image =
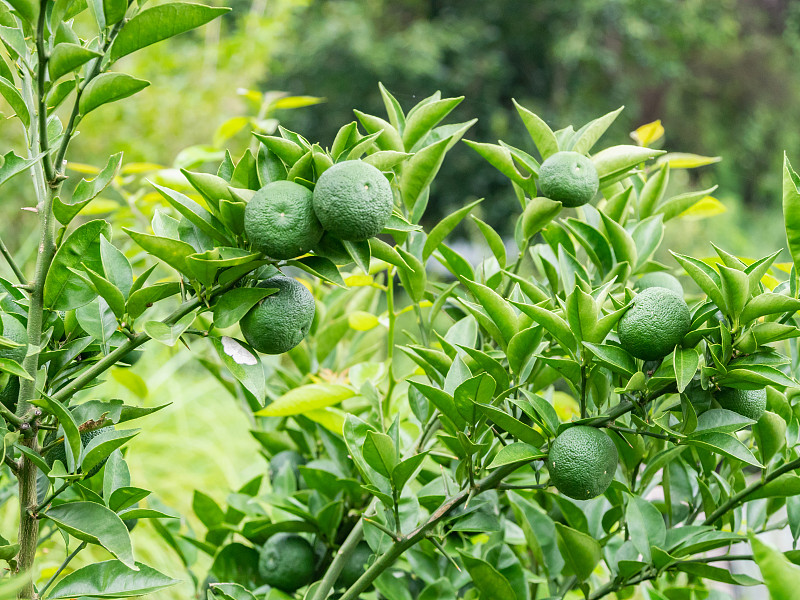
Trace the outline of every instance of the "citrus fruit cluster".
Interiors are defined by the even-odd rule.
[[[303,185],[288,181],[274,181],[257,191],[246,207],[244,217],[245,232],[253,248],[274,259],[284,260],[297,257],[311,250],[326,255],[329,248],[344,250],[341,242],[364,242],[382,231],[392,213],[393,197],[390,183],[379,169],[361,160],[349,160],[335,164],[324,171],[317,181],[313,192]],[[281,354],[289,351],[303,340],[311,327],[315,312],[314,297],[300,282],[287,277],[277,276],[260,282],[257,287],[278,288],[277,292],[263,299],[240,320],[240,327],[247,342],[258,351],[267,354]]]
[[[275,259],[289,259],[297,257],[315,248],[326,232],[339,240],[356,242],[366,240],[380,233],[391,215],[393,203],[391,186],[385,176],[375,167],[360,160],[350,160],[335,164],[322,173],[317,182],[313,192],[301,184],[289,181],[275,181],[259,189],[246,206],[244,217],[245,232],[253,248]]]

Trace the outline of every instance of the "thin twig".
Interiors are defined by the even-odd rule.
[[[17,279],[22,286],[28,286],[28,282],[24,275],[11,254],[2,239],[0,239],[0,252],[6,260],[14,273]]]
[[[42,589],[39,594],[40,599],[45,597],[45,593],[52,584],[61,573],[77,554],[86,547],[88,543],[84,541],[68,556],[61,565],[56,572],[48,581]]]

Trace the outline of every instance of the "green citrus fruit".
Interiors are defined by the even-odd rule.
[[[315,302],[310,292],[297,280],[283,276],[277,276],[259,282],[257,287],[268,288],[276,288],[280,290],[265,298],[248,312],[240,321],[240,328],[247,342],[258,351],[267,354],[281,354],[287,352],[299,344],[306,336],[311,326],[315,312]]]
[[[668,289],[683,297],[684,291],[680,282],[675,276],[663,271],[646,273],[638,280],[634,284],[635,289],[641,291],[649,288],[660,287]]]
[[[632,305],[623,315],[618,324],[618,335],[622,347],[635,357],[645,360],[656,360],[669,354],[688,332],[691,326],[691,319],[689,309],[683,298],[673,291],[660,287],[652,287],[644,290],[635,297]]]
[[[275,181],[258,190],[246,206],[244,218],[245,231],[254,248],[275,259],[290,259],[306,253],[319,241],[323,233],[322,227],[314,212],[312,192],[306,187],[296,183],[287,181]]]
[[[568,151],[561,151],[550,156],[541,165],[538,176],[540,188],[544,196],[552,200],[559,201],[566,207],[576,207],[589,203],[599,189],[599,179],[597,171],[590,159],[576,152]]]
[[[45,458],[46,463],[51,467],[56,461],[60,461],[66,466],[67,462],[65,445],[63,441],[52,448],[46,453]],[[91,440],[103,433],[114,430],[114,426],[108,426],[90,431],[85,431],[81,433],[81,440],[84,448],[88,445]],[[85,477],[91,477],[101,470],[107,460],[103,460],[92,468]],[[54,431],[50,435],[45,438],[45,445],[56,440]]]
[[[323,227],[332,234],[342,240],[353,241],[363,241],[380,233],[392,213],[393,201],[391,186],[382,172],[375,167],[359,160],[351,160],[338,163],[324,171],[317,182],[313,195],[314,210]]]
[[[293,450],[288,450],[279,452],[272,457],[269,463],[269,476],[272,481],[283,469],[287,467],[293,471],[296,479],[300,477],[299,467],[306,464],[305,458],[300,454]]]
[[[730,388],[723,388],[715,394],[715,398],[722,408],[732,411],[756,421],[760,418],[766,409],[767,399],[766,389],[752,390],[746,390]]]
[[[369,560],[372,554],[371,548],[365,541],[361,541],[356,547],[345,564],[336,582],[336,587],[349,588],[361,577],[365,571]]]
[[[0,323],[2,323],[2,336],[14,342],[22,345],[17,347],[9,348],[0,348],[0,358],[4,358],[13,360],[21,364],[26,356],[28,339],[26,328],[22,323],[12,316],[4,313],[0,315]],[[15,376],[10,376],[0,392],[0,401],[7,409],[14,411],[19,393],[19,378]]]
[[[585,500],[593,498],[601,494],[607,489],[614,477],[618,461],[618,451],[612,440],[603,432],[596,428],[587,426],[574,426],[562,432],[551,445],[548,455],[547,464],[551,481],[561,493],[575,499]]]
[[[258,568],[263,580],[269,585],[285,592],[290,593],[310,583],[314,570],[314,553],[311,544],[301,536],[293,534],[279,533],[269,538],[260,551]]]

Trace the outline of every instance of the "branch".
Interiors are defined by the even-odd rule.
[[[3,241],[4,240],[0,239],[0,252],[6,260],[14,273],[19,283],[24,286],[27,286],[28,284],[27,280]]]
[[[800,468],[800,457],[781,466],[757,481],[754,482],[730,498],[705,519],[702,525],[711,525],[726,513],[744,502],[747,496],[764,486],[765,484],[790,471]]]
[[[397,541],[381,556],[367,570],[341,597],[340,600],[356,600],[373,582],[380,574],[390,566],[408,549],[427,537],[428,532],[441,522],[456,508],[466,502],[468,498],[476,496],[486,491],[497,488],[505,477],[525,464],[518,463],[501,467],[485,478],[477,482],[474,488],[468,488],[463,490],[439,507],[425,523],[412,532]]]
[[[49,142],[47,134],[47,111],[45,89],[45,82],[47,75],[47,63],[49,59],[45,49],[44,31],[47,15],[46,2],[42,1],[40,6],[36,37],[38,71],[37,76],[37,112],[39,136],[39,148],[43,155],[42,162],[47,183],[54,188],[57,184],[52,161],[49,150]]]
[[[44,598],[45,593],[52,584],[61,573],[77,554],[86,547],[88,543],[84,541],[67,557],[58,569],[54,574],[47,582],[40,592],[39,595],[40,598]]]

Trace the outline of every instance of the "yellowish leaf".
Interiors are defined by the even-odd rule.
[[[102,170],[99,168],[89,164],[70,162],[72,163],[68,163],[68,168],[73,171],[84,174],[97,174]]]
[[[706,196],[679,215],[679,217],[694,220],[699,220],[715,216],[726,212],[726,207],[718,200],[711,196]]]
[[[343,429],[345,421],[345,416],[342,411],[332,408],[323,408],[325,409],[313,410],[308,412],[303,415],[311,420],[318,423],[330,431],[338,435],[343,435]]]
[[[320,384],[309,384],[292,389],[261,410],[255,413],[256,416],[289,416],[303,414],[332,406],[354,396],[355,392],[350,388],[342,385],[318,383]]]
[[[269,107],[272,109],[292,109],[305,107],[326,102],[327,99],[323,97],[303,96],[289,96],[277,100]]]
[[[664,129],[660,119],[641,126],[631,133],[631,137],[640,145],[646,147],[650,146],[654,142],[661,138],[664,134]]]
[[[711,157],[688,153],[667,153],[657,159],[656,166],[668,161],[670,169],[688,169],[701,167],[721,161],[721,157]]]
[[[349,287],[364,287],[372,285],[373,281],[373,278],[367,275],[353,275],[345,278],[345,284]]]
[[[362,311],[355,311],[348,316],[348,321],[350,328],[359,331],[367,331],[376,327],[379,323],[378,318],[370,313]]]

